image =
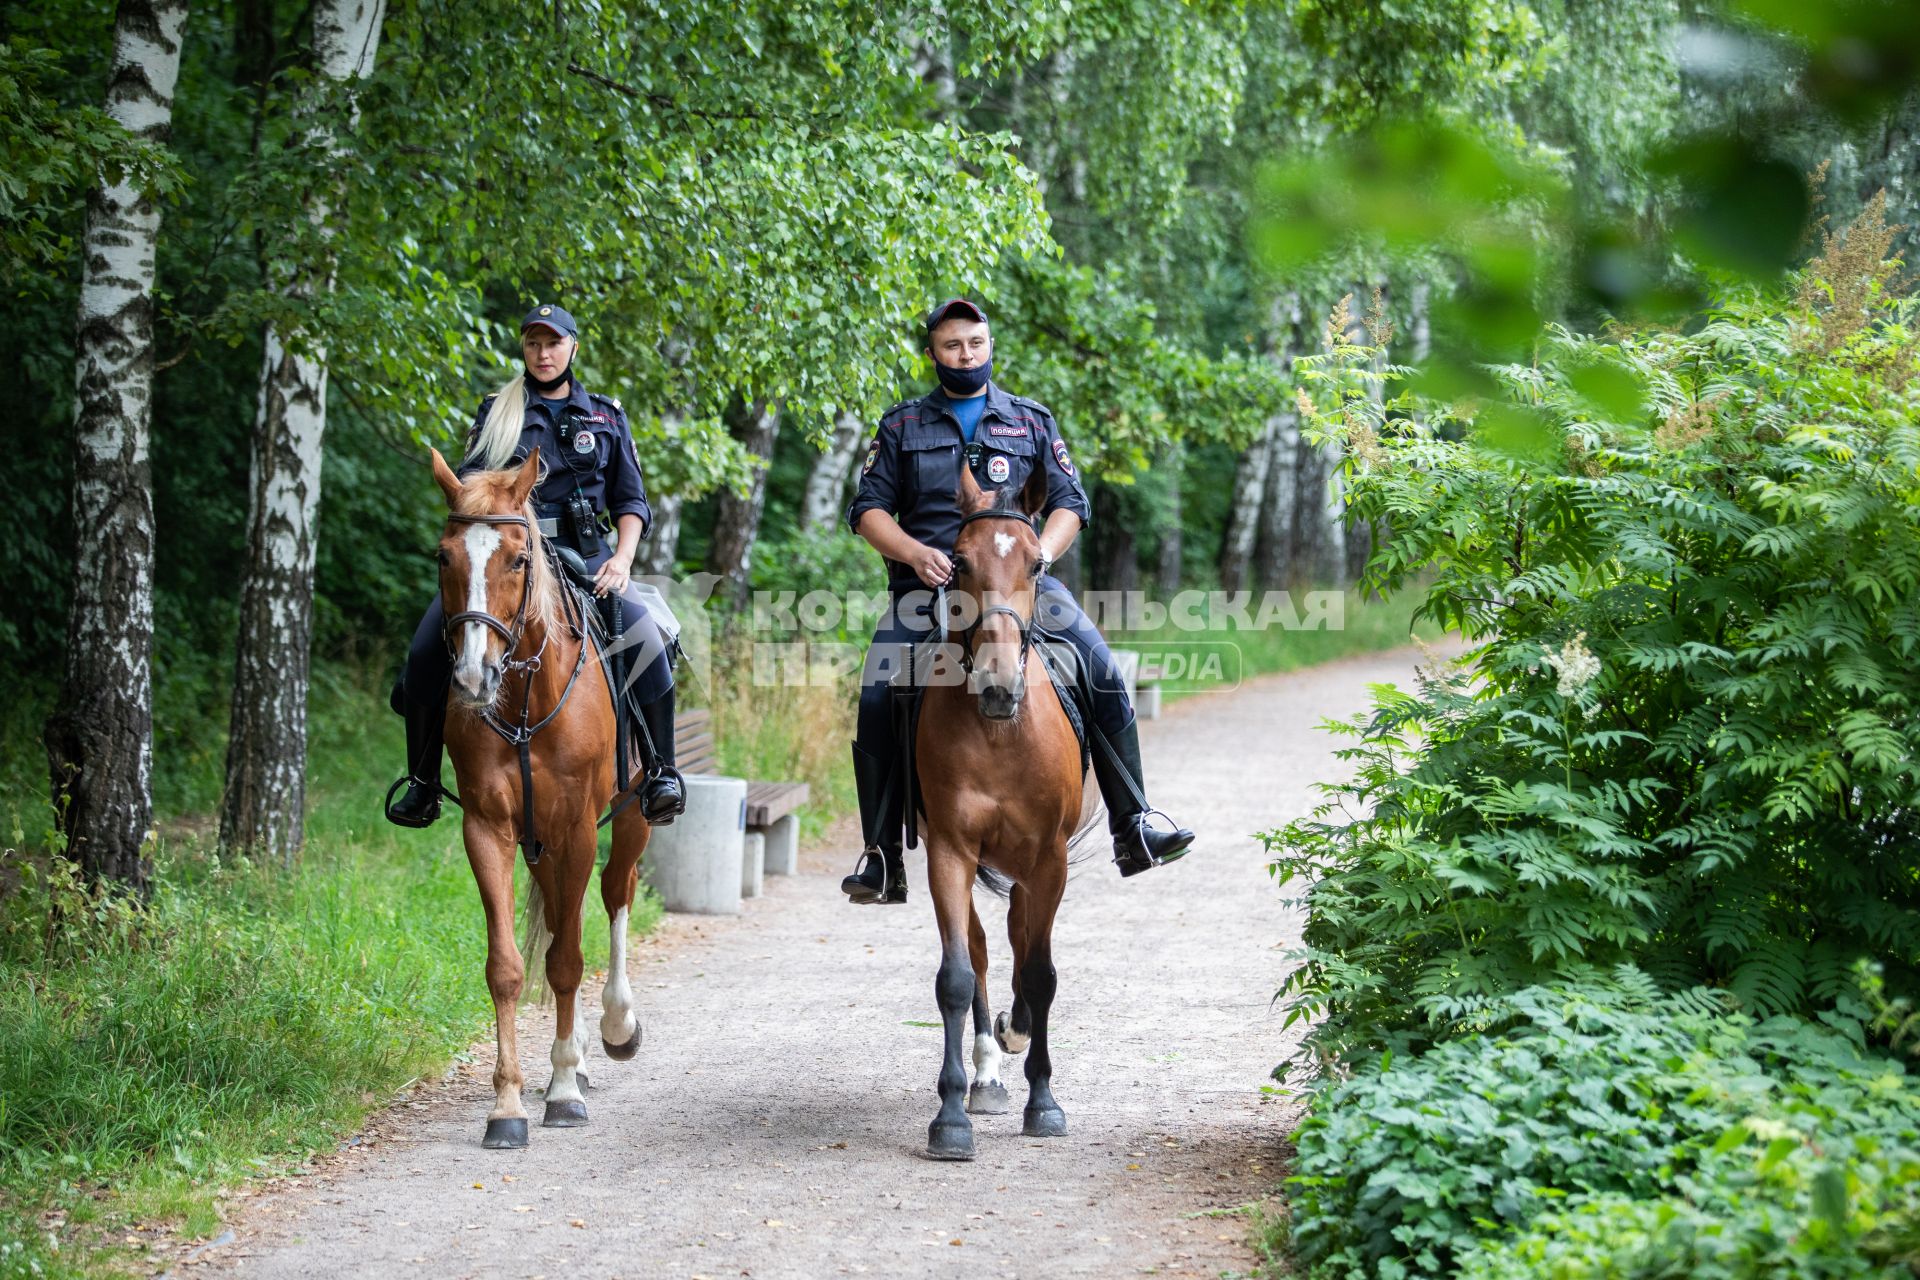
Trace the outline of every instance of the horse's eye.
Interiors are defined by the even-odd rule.
[[[445,567],[449,566],[451,562],[450,554],[445,549],[441,549],[436,552],[436,557],[440,566]]]
[[[526,553],[522,553],[515,559],[514,566],[515,570],[525,571],[530,565],[530,555]]]
[[[1043,575],[1045,568],[1045,561],[1037,557],[1033,562],[1031,571],[1033,576],[1037,577]]]

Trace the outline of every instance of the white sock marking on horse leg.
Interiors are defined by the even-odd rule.
[[[1004,558],[1010,554],[1015,545],[1016,540],[1013,535],[1002,533],[996,533],[993,538],[998,556]]]
[[[973,1057],[975,1069],[974,1085],[1001,1085],[1000,1076],[1001,1052],[992,1034],[975,1034]]]
[[[578,1018],[579,993],[576,989],[573,998],[575,1005],[575,1021],[574,1034],[566,1039],[555,1038],[549,1058],[553,1067],[553,1075],[546,1092],[546,1101],[550,1103],[564,1101],[584,1101],[577,1079],[577,1071],[582,1065],[584,1056],[581,1047],[581,1029]]]
[[[468,561],[469,581],[466,608],[468,612],[485,613],[487,608],[487,590],[486,569],[494,552],[500,547],[502,539],[497,529],[487,524],[468,525],[465,538]],[[480,623],[468,622],[461,629],[461,647],[454,673],[456,682],[470,692],[477,693],[483,684],[488,629]]]
[[[637,1022],[632,1011],[633,997],[626,969],[626,956],[628,908],[622,907],[610,921],[609,966],[607,980],[602,992],[603,1015],[600,1024],[601,1036],[606,1043],[619,1046],[631,1041]]]

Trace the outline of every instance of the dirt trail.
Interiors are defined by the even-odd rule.
[[[1044,1141],[1021,1138],[1022,1059],[1007,1060],[1012,1114],[975,1117],[978,1160],[955,1166],[922,1158],[941,1050],[933,983],[938,951],[920,863],[910,854],[911,898],[906,908],[850,907],[836,887],[851,860],[850,841],[829,842],[736,919],[673,918],[631,958],[647,1038],[638,1059],[625,1064],[590,1055],[589,1128],[539,1129],[551,1013],[524,1018],[521,1042],[534,1126],[527,1151],[481,1151],[491,1051],[378,1116],[351,1149],[315,1174],[235,1206],[235,1239],[176,1272],[260,1277],[395,1276],[711,1277],[1220,1275],[1253,1269],[1244,1217],[1200,1215],[1257,1201],[1272,1189],[1289,1106],[1258,1091],[1289,1044],[1269,1003],[1298,927],[1268,879],[1254,834],[1308,810],[1312,784],[1339,771],[1319,721],[1363,707],[1369,682],[1406,681],[1419,655],[1404,649],[1257,681],[1234,693],[1187,699],[1142,728],[1153,798],[1202,834],[1186,861],[1124,882],[1104,863],[1090,863],[1071,882],[1056,934],[1055,1090],[1069,1117],[1069,1137]],[[996,1011],[1007,1001],[1008,962],[1001,907],[984,911],[993,948],[990,994]]]

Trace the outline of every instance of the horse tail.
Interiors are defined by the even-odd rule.
[[[1083,779],[1082,808],[1079,823],[1069,839],[1067,847],[1069,867],[1076,867],[1110,848],[1107,841],[1106,807],[1097,786],[1089,786]]]
[[[1004,899],[1008,898],[1014,882],[1010,877],[981,865],[976,872],[976,883],[992,895]]]
[[[525,969],[522,998],[536,1005],[544,1005],[551,994],[547,981],[546,958],[553,939],[547,924],[544,895],[539,882],[530,877],[528,890],[523,907],[523,924],[521,952]]]

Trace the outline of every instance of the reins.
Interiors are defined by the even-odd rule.
[[[520,602],[511,627],[485,611],[464,611],[447,616],[445,626],[449,645],[454,627],[467,623],[480,623],[503,637],[507,646],[503,671],[525,673],[518,724],[503,720],[491,707],[480,713],[480,719],[517,751],[523,795],[522,851],[529,868],[537,864],[545,849],[536,836],[531,749],[533,738],[557,717],[565,707],[584,667],[587,653],[586,630],[571,590],[561,589],[563,609],[570,637],[577,642],[576,660],[554,708],[535,723],[531,716],[533,678],[540,670],[551,633],[543,632],[539,648],[526,658],[515,657],[523,641],[535,567],[530,560],[524,571]],[[449,514],[448,523],[521,526],[533,538],[532,523],[523,515],[469,515]],[[549,558],[549,571],[559,574],[548,544],[541,539],[541,552]]]
[[[1034,624],[1033,617],[1021,615],[1018,610],[1006,605],[993,605],[982,609],[968,625],[957,633],[960,641],[959,661],[963,671],[972,675],[974,637],[981,625],[996,614],[1004,614],[1014,619],[1019,637],[1018,670],[1024,670],[1027,654],[1031,647]],[[975,521],[998,518],[1018,521],[1038,533],[1033,517],[1018,512],[994,509],[987,509],[970,513],[961,518],[961,528]],[[944,645],[950,633],[947,626],[946,587],[941,585],[936,606],[940,620],[941,641]]]

